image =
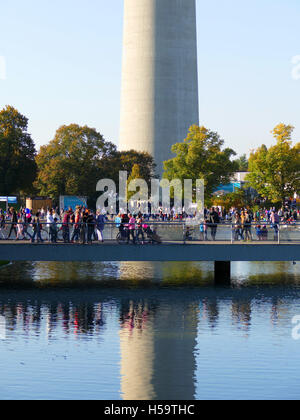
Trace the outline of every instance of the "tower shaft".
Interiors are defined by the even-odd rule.
[[[125,7],[124,14],[124,35],[121,104],[120,150],[128,150],[133,149],[150,153],[154,158],[158,166],[158,173],[162,173],[162,162],[172,157],[171,145],[184,139],[190,126],[199,122],[198,98],[196,13],[195,0],[124,0]]]

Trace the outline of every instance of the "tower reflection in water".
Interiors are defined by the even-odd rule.
[[[121,355],[121,387],[122,395],[125,400],[150,400],[154,399],[167,400],[193,399],[195,395],[195,370],[196,366],[195,353],[197,334],[197,327],[198,307],[196,303],[191,305],[178,302],[174,305],[165,303],[151,306],[145,301],[136,302],[131,301],[127,304],[121,304],[121,324],[120,333]]]

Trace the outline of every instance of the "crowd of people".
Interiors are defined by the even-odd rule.
[[[182,213],[177,213],[173,210],[168,213],[161,209],[157,214],[151,215],[118,214],[110,218],[106,213],[99,210],[94,211],[85,207],[76,206],[75,211],[71,208],[61,211],[57,208],[49,209],[41,209],[36,212],[23,208],[18,211],[12,207],[6,212],[0,209],[0,239],[30,240],[32,243],[48,241],[55,244],[62,236],[63,243],[81,243],[104,242],[104,233],[105,226],[108,222],[113,223],[119,232],[118,238],[127,243],[145,243],[147,237],[156,235],[149,227],[150,222],[183,222],[197,217],[196,213],[192,216]],[[220,224],[228,224],[232,225],[233,239],[236,241],[240,240],[247,241],[253,240],[253,227],[259,241],[268,239],[269,228],[274,231],[274,240],[278,240],[279,224],[289,224],[297,222],[300,218],[299,208],[291,205],[287,205],[276,212],[276,208],[253,210],[249,208],[242,209],[232,208],[228,211],[220,207],[213,207],[209,209],[204,209],[204,216],[198,221],[200,240],[216,240],[217,231]],[[186,240],[191,237],[191,229],[187,226],[185,236]]]
[[[82,207],[78,207],[73,211],[70,207],[68,210],[59,212],[58,209],[42,209],[34,213],[29,209],[21,209],[17,212],[14,208],[10,208],[6,214],[0,209],[0,239],[11,239],[13,232],[16,240],[24,240],[29,239],[32,243],[36,242],[44,242],[42,231],[46,232],[46,237],[49,242],[54,243],[58,242],[58,233],[62,231],[62,238],[64,243],[92,243],[92,241],[104,242],[103,231],[107,217],[99,211],[94,212],[89,209]],[[4,235],[4,231],[7,224],[9,227],[9,232],[6,238]],[[31,232],[28,231],[31,227]]]

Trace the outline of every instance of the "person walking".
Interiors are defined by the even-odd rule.
[[[88,212],[87,210],[83,210],[81,214],[80,232],[80,238],[81,244],[85,244],[86,242],[87,223],[88,216]]]
[[[251,218],[248,212],[248,210],[246,210],[243,212],[242,219],[242,225],[244,232],[244,240],[247,241],[252,241],[251,222]]]
[[[217,230],[217,226],[220,221],[219,216],[214,207],[213,206],[210,210],[208,217],[208,222],[211,232],[211,237],[214,242],[216,239]]]
[[[80,237],[80,221],[81,219],[80,214],[80,210],[78,209],[76,209],[74,217],[74,222],[73,231],[71,239],[72,244],[74,242],[78,242]]]
[[[145,238],[143,228],[143,217],[141,213],[139,213],[139,214],[136,221],[137,223],[137,233],[136,238],[138,242],[139,240],[140,235],[142,238],[142,244],[144,244],[145,240]]]
[[[0,209],[0,233],[2,237],[2,238],[0,236],[0,240],[1,239],[5,239],[4,231],[5,227],[5,217],[2,209]]]
[[[53,216],[53,212],[50,208],[47,212],[46,221],[47,223],[47,227],[48,239],[50,242],[50,233],[51,225],[53,224],[54,220]]]
[[[23,222],[21,218],[18,220],[17,227],[17,233],[16,240],[24,240],[24,231]]]
[[[57,218],[54,218],[53,221],[50,226],[50,239],[51,243],[57,243],[58,230],[57,223]]]
[[[90,244],[92,244],[92,236],[95,230],[95,219],[94,214],[90,211],[88,211],[87,218],[87,222],[86,220],[87,226],[87,242]]]
[[[232,219],[234,234],[234,240],[237,241],[240,239],[243,240],[242,230],[241,219],[240,215],[238,211],[236,211],[233,216]]]
[[[128,244],[130,241],[131,236],[133,244],[137,243],[136,242],[135,233],[136,225],[136,221],[135,217],[131,214],[129,214],[129,229]]]
[[[122,215],[121,222],[120,230],[123,237],[123,238],[127,239],[127,243],[129,243],[129,218],[127,213],[126,213]]]
[[[103,243],[104,241],[103,232],[105,227],[105,223],[107,220],[107,219],[106,215],[102,214],[101,214],[100,210],[97,210],[96,217],[96,231],[98,239],[98,241]]]
[[[71,214],[69,210],[65,212],[64,211],[62,218],[62,223],[63,239],[64,243],[70,243],[70,232],[69,228],[70,218]]]
[[[11,226],[9,234],[7,238],[8,239],[10,239],[10,237],[13,231],[14,231],[16,238],[17,236],[17,229],[18,219],[16,211],[13,207],[10,209],[11,217]]]
[[[280,219],[278,214],[274,209],[271,213],[270,222],[271,220],[271,226],[274,230],[274,241],[276,241],[278,240],[279,228]]]
[[[43,242],[43,240],[41,234],[40,216],[40,214],[41,213],[37,212],[35,217],[32,220],[33,234],[31,240],[32,243],[36,242],[35,241],[36,236],[37,238],[37,242]]]

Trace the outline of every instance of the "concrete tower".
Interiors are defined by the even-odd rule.
[[[121,121],[119,149],[123,151],[133,149],[150,153],[154,157],[158,167],[158,174],[162,173],[162,161],[172,158],[171,145],[184,139],[190,126],[199,123],[198,95],[197,54],[196,21],[196,9],[195,0],[124,0],[125,5],[124,22],[123,68],[122,75],[121,110]]]

